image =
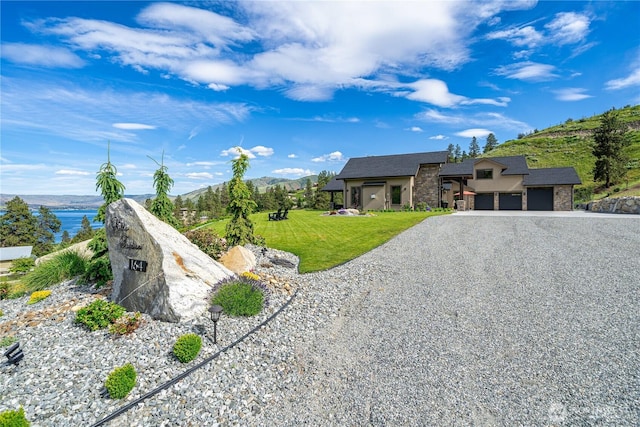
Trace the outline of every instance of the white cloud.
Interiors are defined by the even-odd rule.
[[[419,133],[423,132],[423,129],[417,126],[413,126],[409,128],[406,128],[405,130],[413,132]]]
[[[292,158],[296,158],[298,157],[297,155],[292,153],[293,154],[290,154],[286,157],[291,158],[294,159]]]
[[[187,178],[194,179],[212,179],[213,177],[214,176],[210,173],[206,172],[193,172],[189,173],[184,174]]]
[[[526,81],[539,81],[552,80],[558,76],[554,74],[555,68],[553,65],[537,63],[528,61],[524,62],[516,63],[505,66],[498,67],[495,71],[497,75],[505,76],[510,79],[516,79]]]
[[[204,9],[171,3],[154,3],[145,7],[137,17],[137,25],[128,26],[106,21],[76,18],[32,20],[24,25],[41,34],[58,36],[63,42],[85,52],[89,57],[99,51],[100,60],[111,60],[131,67],[141,73],[157,70],[165,78],[173,76],[220,91],[239,85],[249,85],[258,89],[275,88],[293,99],[304,101],[324,101],[332,98],[334,91],[346,88],[362,88],[362,80],[375,79],[380,75],[411,76],[426,68],[453,70],[471,60],[470,36],[481,22],[495,23],[500,11],[530,8],[531,2],[406,2],[368,2],[365,7],[360,2],[237,2],[234,6],[238,20]],[[445,90],[430,96],[418,82],[413,94],[415,98],[439,105],[454,105],[461,99]]]
[[[276,169],[271,172],[279,175],[296,176],[301,176],[299,177],[312,175],[315,173],[308,169],[296,168],[284,168],[280,169]]]
[[[67,49],[53,46],[32,45],[21,43],[2,43],[2,47],[1,54],[3,58],[15,63],[24,64],[32,66],[40,66],[50,68],[81,68],[85,65],[83,60],[75,54]]]
[[[530,48],[537,46],[542,43],[544,39],[542,34],[537,31],[533,26],[526,26],[519,28],[512,28],[494,32],[487,34],[486,38],[490,40],[498,39],[505,40],[516,46],[521,47],[525,46]]]
[[[155,126],[137,123],[115,123],[111,126],[118,129],[129,130],[147,130],[156,129],[156,127]]]
[[[440,134],[438,135],[437,135],[429,137],[429,139],[434,140],[445,140],[449,138],[445,136]]]
[[[406,96],[409,99],[428,103],[442,107],[451,107],[456,105],[467,99],[466,97],[450,93],[445,82],[435,79],[423,79],[408,85],[414,91]]]
[[[69,175],[80,176],[93,175],[89,172],[76,170],[62,169],[55,172],[56,175]]]
[[[485,137],[491,133],[493,132],[491,131],[486,129],[478,128],[472,128],[474,129],[469,129],[462,131],[456,133],[457,136],[466,137],[470,138],[475,136],[476,138],[480,138]]]
[[[314,158],[311,159],[312,162],[324,162],[329,161],[333,162],[338,161],[342,161],[344,160],[343,155],[340,151],[336,151],[331,153],[327,154]]]
[[[586,89],[582,88],[563,88],[565,89],[560,89],[553,91],[556,95],[556,99],[562,101],[577,101],[587,99],[593,97],[585,93]]]
[[[610,80],[605,83],[605,88],[608,90],[616,90],[623,89],[634,86],[640,86],[640,67],[630,73],[627,77],[616,79]]]
[[[235,146],[225,150],[221,151],[221,156],[225,157],[229,156],[233,156],[234,158],[238,158],[241,154],[245,154],[250,159],[254,159],[256,156],[249,150],[243,148],[239,146]]]
[[[206,168],[209,168],[213,166],[222,164],[222,162],[208,161],[195,161],[197,162],[192,162],[185,164],[189,167],[194,166],[198,166]],[[236,153],[237,155],[237,152],[233,152]]]
[[[248,150],[255,154],[259,156],[266,157],[268,157],[274,154],[274,152],[273,148],[266,147],[262,146],[256,146]]]
[[[470,115],[458,114],[447,114],[431,109],[416,115],[416,119],[431,123],[439,123],[454,127],[460,127],[460,125],[468,126],[489,127],[503,129],[520,132],[524,131],[528,131],[532,129],[528,124],[511,118],[500,113],[491,112],[479,113]]]
[[[556,15],[553,21],[546,25],[545,28],[549,31],[551,40],[556,44],[561,45],[578,43],[584,40],[587,36],[589,32],[590,18],[586,15],[573,12],[564,12],[556,14]]]

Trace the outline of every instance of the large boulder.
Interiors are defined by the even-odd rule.
[[[109,253],[114,278],[113,283],[112,300],[129,310],[147,313],[155,319],[172,322],[186,321],[192,319],[206,311],[212,285],[234,275],[231,271],[202,252],[183,235],[169,225],[161,221],[134,200],[125,198],[112,203],[107,207],[105,226],[107,236]]]
[[[240,246],[234,246],[219,258],[219,262],[230,270],[239,275],[245,272],[253,270],[256,266],[256,257],[250,250]]]

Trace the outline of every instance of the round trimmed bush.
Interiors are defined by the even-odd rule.
[[[199,353],[202,345],[202,340],[200,336],[196,334],[191,333],[180,336],[176,342],[173,347],[173,352],[176,357],[180,362],[185,363],[189,362],[195,359]]]
[[[21,406],[20,409],[16,411],[11,410],[7,410],[0,413],[0,426],[15,427],[30,427],[30,422],[26,418],[24,410]]]
[[[132,390],[135,385],[137,375],[135,369],[131,363],[127,363],[127,364],[114,369],[109,375],[105,383],[105,386],[111,398],[116,399],[121,399],[127,396],[130,391]]]
[[[245,278],[241,278],[222,284],[212,300],[212,305],[219,305],[223,307],[224,313],[231,316],[252,316],[257,314],[262,310],[264,303],[264,291],[259,287],[259,283]]]
[[[117,304],[100,299],[98,299],[77,311],[75,322],[82,324],[90,330],[93,331],[106,327],[113,323],[126,312],[125,308]]]

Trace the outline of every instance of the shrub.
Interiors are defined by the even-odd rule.
[[[24,410],[21,406],[20,409],[16,411],[10,410],[6,410],[0,413],[0,426],[5,427],[26,427],[30,426],[30,422],[26,418]]]
[[[94,283],[99,288],[104,286],[113,278],[110,261],[108,254],[106,254],[100,257],[91,259],[88,264],[86,271],[83,277],[83,281],[87,283]]]
[[[185,236],[201,250],[215,260],[219,259],[223,252],[227,251],[227,244],[225,239],[221,237],[211,228],[203,228],[186,232]]]
[[[262,310],[264,303],[264,289],[261,289],[260,283],[241,276],[240,278],[222,283],[212,300],[212,304],[221,306],[226,314],[233,316],[252,316],[257,314]]]
[[[113,279],[112,271],[110,261],[108,254],[108,245],[105,228],[101,228],[96,231],[92,239],[88,244],[88,248],[92,250],[94,254],[87,267],[83,279],[87,283],[95,283],[97,287],[105,286],[109,281]],[[103,211],[101,215],[105,215]],[[100,216],[100,210],[98,216]]]
[[[13,336],[6,336],[1,339],[0,340],[0,347],[7,347],[15,343],[18,340]]]
[[[100,299],[98,299],[77,311],[75,322],[83,325],[92,331],[106,327],[113,323],[125,313],[125,308],[117,304]]]
[[[6,282],[0,282],[0,300],[4,300],[2,299],[8,298],[9,294],[9,284]]]
[[[1,318],[4,314],[3,310],[1,308],[0,310],[0,316]]]
[[[185,363],[189,362],[195,359],[200,351],[202,343],[201,337],[196,334],[191,333],[180,336],[173,346],[173,352],[175,356],[180,362]]]
[[[45,299],[51,295],[51,290],[44,290],[42,291],[37,291],[32,293],[28,301],[27,300],[27,305],[35,304],[36,303]]]
[[[84,273],[87,265],[87,260],[77,253],[72,251],[66,251],[39,265],[30,273],[25,276],[24,282],[28,291],[35,291],[42,290],[57,284],[63,281]]]
[[[259,275],[249,271],[248,271],[241,273],[241,276],[251,280],[257,281],[261,280],[260,279]]]
[[[24,257],[14,260],[13,260],[12,264],[9,270],[12,273],[25,273],[30,271],[34,267],[35,263],[34,259],[30,257]]]
[[[126,335],[131,333],[139,327],[142,322],[141,314],[139,311],[134,313],[129,313],[119,318],[113,323],[109,327],[109,332],[115,335]]]
[[[121,399],[127,396],[128,393],[132,390],[135,385],[137,375],[135,369],[131,363],[128,363],[120,367],[114,369],[109,375],[106,380],[105,385],[110,397],[114,399]]]

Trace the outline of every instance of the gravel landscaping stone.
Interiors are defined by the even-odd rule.
[[[27,297],[0,301],[0,333],[17,337],[26,356],[19,366],[0,366],[0,411],[23,406],[32,426],[87,426],[95,423],[234,342],[283,306],[297,290],[289,305],[268,324],[197,371],[104,425],[118,426],[411,425],[591,425],[638,426],[640,419],[640,218],[483,217],[454,215],[430,218],[363,256],[328,271],[302,275],[296,274],[297,257],[281,251],[252,248],[258,260],[257,273],[274,278],[268,307],[258,316],[242,320],[223,316],[218,325],[218,345],[205,338],[199,358],[183,365],[170,354],[174,341],[185,332],[212,334],[212,323],[206,316],[180,325],[148,319],[133,335],[115,338],[105,331],[89,332],[73,323],[76,308],[96,297],[95,291],[68,281],[56,287],[49,298],[27,307]],[[131,361],[138,373],[135,389],[123,400],[100,397],[106,377],[114,368]]]

